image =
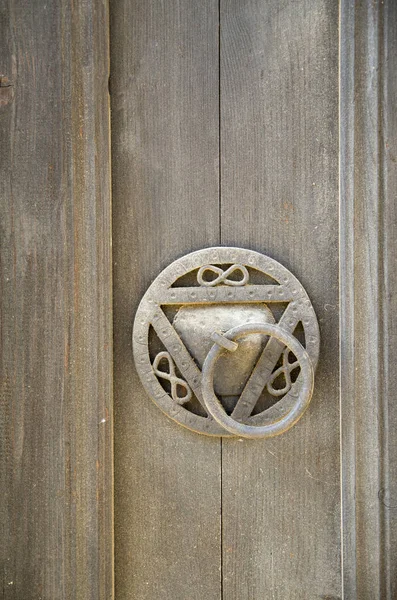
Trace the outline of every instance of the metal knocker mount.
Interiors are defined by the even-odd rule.
[[[310,402],[313,390],[314,374],[319,352],[319,330],[316,315],[307,294],[296,278],[277,261],[253,251],[239,248],[217,247],[193,252],[172,263],[154,281],[142,299],[136,315],[133,333],[133,345],[136,368],[146,390],[157,405],[172,419],[194,431],[208,435],[264,438],[283,433],[298,421]]]

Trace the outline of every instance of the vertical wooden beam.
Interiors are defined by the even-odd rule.
[[[395,64],[397,56],[396,7],[394,2],[355,2],[342,0],[340,15],[340,229],[341,377],[343,574],[344,598],[364,600],[392,599],[396,593],[395,553],[397,544],[395,511],[397,506],[395,485],[397,449],[395,430],[397,419],[395,400],[397,385],[393,356],[397,338],[395,322],[396,300],[396,259],[397,255],[395,194],[396,190],[396,155]]]
[[[383,555],[382,564],[384,585],[382,590],[384,598],[391,600],[397,596],[397,518],[397,374],[395,360],[397,341],[397,204],[397,112],[396,106],[397,88],[396,66],[397,62],[397,4],[392,0],[388,0],[383,7],[382,20],[383,33],[380,46],[382,71],[381,88],[382,97],[380,107],[382,130],[380,142],[382,162],[382,187],[383,201],[381,210],[383,234],[383,258],[382,281],[383,299],[380,307],[383,336],[382,390],[384,395],[383,404],[383,435],[382,460],[383,485],[377,494],[382,506],[383,528],[383,541],[382,545]]]
[[[221,466],[220,440],[198,435],[171,421],[155,406],[142,387],[134,367],[131,344],[132,322],[140,299],[153,279],[173,260],[193,250],[219,244],[219,138],[218,5],[214,2],[190,0],[166,2],[155,0],[117,0],[111,4],[111,66],[114,262],[115,420],[115,525],[116,593],[118,600],[147,600],[160,599],[219,600],[221,596],[220,470]]]
[[[108,78],[108,10],[106,0],[51,2],[8,1],[1,7],[1,71],[12,87],[0,87],[1,235],[1,441],[6,454],[1,472],[3,500],[1,515],[4,527],[1,547],[3,562],[1,597],[7,599],[109,600],[113,595],[112,524],[112,347],[110,171]]]
[[[322,341],[314,395],[310,408],[301,421],[287,433],[272,439],[255,441],[224,439],[223,446],[223,564],[225,598],[229,600],[248,600],[252,598],[285,598],[297,600],[304,598],[339,598],[341,591],[340,568],[339,409],[338,376],[338,6],[335,2],[308,0],[299,2],[272,0],[221,0],[221,136],[222,244],[251,247],[276,258],[299,278],[311,297],[319,319]]]

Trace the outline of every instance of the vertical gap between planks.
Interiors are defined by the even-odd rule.
[[[218,0],[218,120],[218,134],[219,156],[218,168],[219,178],[219,234],[219,244],[222,245],[222,163],[221,140],[221,0]],[[220,436],[220,598],[223,600],[223,581],[224,577],[223,552],[224,539],[223,532],[223,438]]]
[[[219,173],[219,244],[222,245],[222,204],[221,200],[222,194],[222,171],[221,148],[221,0],[218,0],[218,101],[219,105],[218,114],[219,121],[218,128],[219,159],[218,169]]]
[[[115,514],[114,510],[115,502],[115,478],[114,474],[115,468],[114,437],[114,362],[113,329],[114,316],[113,297],[114,290],[113,275],[113,203],[112,170],[112,132],[111,109],[111,4],[111,0],[107,0],[106,6],[107,10],[107,18],[106,22],[107,32],[107,94],[108,136],[109,158],[108,166],[109,176],[109,206],[110,214],[109,218],[110,228],[110,287],[111,331],[112,348],[111,355],[111,399],[111,413],[112,417],[110,435],[110,449],[111,453],[110,478],[111,491],[109,495],[110,507],[110,521],[111,525],[110,542],[111,547],[110,551],[111,555],[111,596],[109,600],[115,600]]]
[[[223,538],[223,440],[221,436],[220,441],[220,596],[221,600],[223,600]]]
[[[340,332],[346,330],[350,335],[339,336],[340,416],[340,462],[341,522],[341,562],[342,600],[346,600],[346,588],[349,588],[350,600],[357,599],[355,564],[352,555],[356,534],[355,529],[354,492],[354,461],[350,470],[344,468],[345,438],[350,442],[349,453],[355,455],[355,428],[344,423],[344,395],[349,401],[350,413],[354,415],[354,404],[352,397],[354,386],[355,374],[353,369],[343,370],[343,361],[352,364],[354,356],[354,267],[353,236],[348,224],[353,224],[353,215],[354,179],[351,171],[345,172],[344,165],[352,164],[354,152],[354,141],[353,128],[354,116],[353,87],[352,83],[354,70],[354,14],[348,0],[341,0],[339,4],[339,260]],[[347,531],[344,515],[349,503],[353,512],[350,519],[350,527]],[[350,554],[350,560],[346,559]]]
[[[387,200],[387,164],[385,152],[385,147],[387,135],[387,110],[384,105],[387,95],[386,84],[387,44],[388,40],[386,16],[390,2],[382,2],[379,11],[377,50],[378,88],[378,124],[377,150],[379,165],[378,190],[378,204],[379,218],[377,236],[378,234],[378,244],[379,318],[380,337],[378,347],[380,368],[378,375],[380,401],[380,462],[379,468],[381,486],[378,492],[378,499],[382,490],[390,489],[389,472],[389,433],[388,420],[389,416],[388,401],[389,397],[388,348],[388,308],[389,310],[387,283],[388,252],[387,227],[387,213],[385,204]],[[384,503],[379,502],[380,520],[380,571],[385,575],[380,578],[380,597],[391,600],[390,561],[390,533]]]

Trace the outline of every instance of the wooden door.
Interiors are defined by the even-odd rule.
[[[20,600],[286,600],[390,600],[397,595],[397,496],[396,379],[394,365],[396,289],[396,107],[397,14],[395,1],[311,0],[137,0],[66,2],[11,0],[0,7],[0,160],[2,174],[1,305],[2,373],[1,416],[3,523],[1,598]],[[297,276],[309,294],[320,322],[321,346],[313,399],[303,418],[289,432],[268,440],[210,437],[187,430],[165,416],[145,393],[134,366],[131,337],[134,314],[149,284],[172,261],[192,251],[212,246],[235,246],[255,250],[276,259]]]
[[[115,523],[116,593],[118,600],[163,598],[240,600],[272,598],[392,598],[396,583],[386,564],[386,543],[391,543],[390,510],[382,500],[388,493],[386,460],[388,407],[381,377],[388,325],[379,305],[389,306],[385,294],[387,259],[381,247],[393,220],[387,216],[393,201],[386,202],[386,132],[379,138],[378,129],[387,117],[388,82],[383,44],[391,30],[392,9],[379,4],[341,2],[228,0],[219,2],[141,2],[126,0],[113,6],[111,48],[113,194],[115,394]],[[191,251],[217,244],[255,249],[280,261],[300,279],[312,300],[320,322],[322,345],[311,409],[290,432],[270,440],[210,439],[186,430],[167,419],[149,399],[138,380],[131,355],[131,325],[138,303],[149,284],[167,264]]]

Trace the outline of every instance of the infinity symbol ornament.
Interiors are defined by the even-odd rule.
[[[176,374],[175,365],[173,360],[169,353],[164,351],[157,354],[153,363],[153,372],[160,378],[169,381],[171,385],[171,395],[173,399],[177,404],[182,405],[188,402],[192,397],[192,393],[190,388],[186,382],[182,379],[177,377]],[[163,371],[158,368],[160,363],[165,360],[168,365],[168,371]],[[178,386],[184,389],[186,392],[185,396],[178,396]]]
[[[247,285],[249,278],[249,273],[245,266],[238,264],[234,264],[225,270],[213,265],[206,265],[201,267],[198,272],[197,280],[200,286],[209,287],[213,287],[222,283],[229,286],[233,286],[235,287]],[[229,276],[237,271],[241,272],[242,278],[238,280],[228,279]],[[214,273],[217,277],[211,280],[204,279],[204,274],[208,272]]]
[[[290,271],[270,257],[248,249],[228,247],[215,247],[200,250],[181,257],[164,269],[148,288],[137,310],[133,331],[133,349],[137,372],[147,393],[164,413],[178,423],[197,433],[213,436],[235,436],[253,438],[264,438],[282,433],[297,422],[310,402],[313,389],[313,375],[319,356],[320,339],[318,323],[312,304],[302,285]],[[303,345],[297,339],[301,334]]]
[[[291,389],[292,383],[290,374],[299,367],[299,361],[289,362],[289,356],[290,350],[287,346],[283,351],[282,358],[282,365],[277,370],[273,372],[270,378],[267,383],[267,388],[268,392],[274,396],[282,396],[288,392]],[[283,375],[285,380],[285,386],[282,388],[274,388],[273,383],[281,376],[279,375]]]

